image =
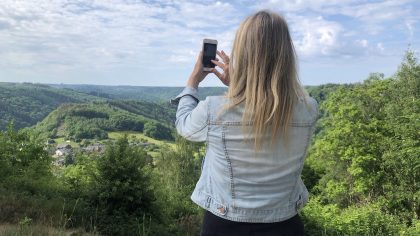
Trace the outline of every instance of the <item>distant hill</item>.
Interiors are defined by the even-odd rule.
[[[47,116],[52,111],[60,105],[64,103],[80,103],[94,101],[104,101],[106,99],[69,89],[57,89],[43,84],[21,83],[8,83],[0,82],[0,130],[4,130],[13,119],[15,128],[21,128],[33,125]]]
[[[153,138],[160,139],[172,139],[172,130],[171,126],[175,113],[174,108],[165,107],[153,103],[133,101],[107,101],[105,102],[98,102],[79,104],[64,104],[59,107],[48,115],[44,120],[40,122],[34,127],[34,131],[37,136],[42,139],[63,137],[76,141],[82,139],[104,139],[108,138],[107,133],[111,131],[135,131],[142,132]]]
[[[155,107],[151,102],[160,104],[163,107],[170,109],[168,102],[170,98],[174,97],[182,91],[183,87],[157,87],[135,86],[114,86],[92,85],[44,84],[20,83],[8,83],[0,82],[0,130],[4,130],[11,121],[14,120],[14,126],[18,129],[31,126],[42,120],[51,112],[59,106],[68,103],[75,103],[98,102],[112,101],[112,105],[132,113],[140,115],[152,119],[156,119],[168,123],[169,119],[173,119],[174,114],[158,113],[154,111]],[[316,86],[305,86],[309,93],[320,102],[324,101],[328,94],[334,91],[341,86],[350,86],[348,85],[327,84]],[[199,89],[199,94],[201,100],[207,96],[224,94],[228,89],[224,87],[204,87]],[[137,104],[118,101],[122,99],[125,100],[138,100]]]
[[[42,120],[52,111],[62,104],[69,103],[82,103],[96,101],[102,101],[126,99],[159,103],[165,106],[169,100],[178,94],[184,88],[178,87],[152,87],[130,86],[112,86],[90,85],[53,85],[26,83],[12,83],[0,82],[0,130],[4,130],[11,121],[14,120],[14,127],[18,129],[31,126]],[[200,88],[200,96],[203,98],[210,95],[220,95],[227,89],[216,87],[214,88]],[[146,106],[152,109],[152,105],[143,104],[142,109]],[[114,105],[123,106],[123,104],[116,104]],[[143,109],[142,113],[147,114]]]
[[[182,91],[184,87],[160,87],[138,86],[116,86],[94,85],[63,84],[48,84],[51,86],[57,88],[64,88],[71,89],[88,94],[101,97],[113,99],[126,99],[139,100],[153,102],[166,102],[177,95]],[[201,100],[208,96],[216,95],[220,95],[227,91],[227,87],[203,87],[199,89],[199,94]]]
[[[94,85],[66,84],[48,84],[53,87],[63,89],[71,89],[88,94],[109,99],[129,99],[164,103],[177,95],[182,91],[184,87],[159,87],[137,86],[116,86]],[[312,96],[319,102],[325,100],[329,93],[333,92],[340,87],[350,87],[354,85],[350,84],[337,84],[330,83],[326,84],[313,86],[304,86],[308,93]],[[227,87],[199,87],[199,94],[201,100],[208,96],[221,95],[227,91]]]
[[[320,103],[327,99],[327,96],[331,93],[337,90],[338,88],[345,87],[347,88],[354,87],[354,84],[339,84],[327,83],[329,84],[325,84],[314,86],[305,86],[305,88],[311,97],[312,97],[317,100],[318,103]]]

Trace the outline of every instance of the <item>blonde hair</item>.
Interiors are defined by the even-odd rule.
[[[255,136],[254,142],[255,150],[260,150],[263,142],[262,135],[271,132],[271,145],[280,133],[286,137],[288,133],[288,126],[291,121],[294,105],[300,97],[305,97],[306,93],[300,83],[297,75],[296,54],[286,21],[278,14],[265,10],[256,13],[250,16],[243,21],[236,33],[231,54],[229,67],[230,79],[229,89],[226,95],[230,102],[226,109],[231,108],[243,102],[245,103],[243,117],[243,121],[244,129],[251,122],[252,132]]]

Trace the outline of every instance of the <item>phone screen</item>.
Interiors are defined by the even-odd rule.
[[[212,68],[216,66],[211,62],[211,60],[215,60],[216,56],[217,44],[205,43],[204,42],[203,55],[203,67]]]

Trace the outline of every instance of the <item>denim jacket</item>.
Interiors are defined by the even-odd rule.
[[[241,222],[279,222],[293,217],[308,202],[308,192],[301,179],[301,173],[307,148],[310,142],[318,114],[317,102],[311,97],[299,100],[294,109],[287,142],[279,136],[273,145],[267,144],[259,151],[254,150],[253,139],[250,134],[244,133],[242,123],[243,105],[239,105],[224,112],[220,112],[228,101],[224,96],[209,96],[203,101],[199,101],[197,94],[198,90],[187,86],[171,103],[179,105],[176,115],[176,129],[179,134],[190,141],[205,141],[207,145],[205,158],[203,162],[201,175],[191,196],[192,201],[208,211],[225,219]],[[269,133],[266,138],[270,139]]]

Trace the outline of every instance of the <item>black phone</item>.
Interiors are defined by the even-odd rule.
[[[205,71],[211,71],[211,69],[215,67],[215,64],[210,61],[216,59],[217,43],[218,43],[217,40],[209,39],[204,39],[203,42],[203,50],[202,48],[203,54],[202,61],[204,69],[203,67],[204,72]]]

